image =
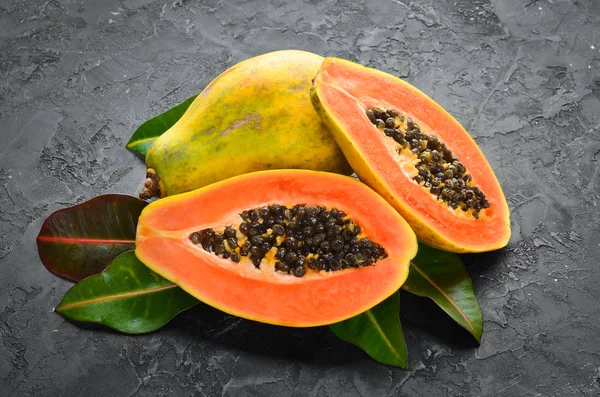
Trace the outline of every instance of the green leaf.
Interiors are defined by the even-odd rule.
[[[99,323],[128,334],[137,334],[150,332],[160,328],[180,312],[196,305],[198,301],[179,287],[150,270],[143,263],[138,260],[133,250],[119,255],[104,272],[85,279],[71,288],[55,310],[68,319],[77,321]]]
[[[144,156],[145,156],[149,148],[155,140],[177,122],[189,107],[197,95],[191,97],[167,111],[144,122],[133,134],[126,146],[129,149],[137,152]]]
[[[330,328],[336,336],[343,340],[359,347],[375,360],[381,363],[407,369],[407,350],[399,318],[400,299],[399,292],[395,293],[376,306],[362,313],[347,320],[330,325]]]
[[[135,239],[137,223],[140,213],[148,203],[132,196],[113,194],[99,196],[80,204],[54,212],[46,219],[37,237],[38,251],[42,262],[48,270],[58,275],[75,281],[79,281],[91,275],[99,273],[106,268],[113,259],[120,254],[135,247]]]
[[[403,287],[407,291],[420,296],[429,297],[455,321],[473,335],[478,342],[480,342],[482,332],[483,322],[481,309],[474,293],[471,279],[465,267],[459,257],[455,254],[442,251],[420,244],[418,254],[413,260],[410,267],[408,278]]]

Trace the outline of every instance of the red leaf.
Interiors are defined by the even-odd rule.
[[[79,281],[91,275],[102,272],[116,256],[135,247],[135,237],[138,218],[141,212],[148,203],[132,196],[113,194],[99,196],[78,205],[56,211],[46,219],[37,238],[38,251],[44,266],[50,271],[58,275],[75,281]]]

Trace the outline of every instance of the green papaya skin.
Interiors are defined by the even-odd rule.
[[[310,97],[310,87],[323,59],[318,55],[303,51],[288,50],[269,53],[246,60],[228,69],[209,84],[197,97],[180,120],[154,142],[146,155],[147,180],[140,196],[145,199],[156,196],[163,197],[193,190],[230,177],[255,171],[271,169],[303,169],[332,172],[349,175],[352,171],[343,154],[313,108]]]

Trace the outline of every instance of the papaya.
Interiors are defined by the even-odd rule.
[[[245,60],[231,67],[218,76],[199,94],[179,120],[153,143],[146,156],[147,176],[140,198],[163,197],[189,191],[233,176],[258,170],[296,168],[350,174],[352,171],[331,135],[312,107],[309,94],[312,81],[323,59],[320,55],[293,49],[268,53]]]
[[[503,247],[508,243],[511,231],[508,205],[500,185],[489,163],[472,137],[454,118],[432,99],[409,83],[387,73],[345,60],[332,57],[324,59],[311,89],[311,99],[318,114],[327,125],[350,164],[361,180],[370,186],[389,202],[409,223],[422,243],[444,250],[459,253],[488,251]]]
[[[249,319],[272,324],[297,327],[308,327],[333,323],[349,318],[374,306],[398,290],[407,278],[410,260],[416,255],[417,243],[415,234],[403,218],[381,197],[366,185],[350,177],[332,173],[298,169],[258,171],[234,177],[185,193],[154,201],[143,210],[138,222],[135,253],[142,262],[157,273],[176,284],[201,301],[230,314]]]

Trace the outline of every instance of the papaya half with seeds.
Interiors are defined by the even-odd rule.
[[[380,196],[366,185],[350,177],[331,173],[305,170],[269,170],[240,175],[190,192],[172,196],[151,203],[143,211],[138,221],[135,253],[144,264],[200,300],[225,312],[248,319],[279,325],[305,327],[329,324],[344,320],[371,308],[398,290],[407,278],[410,260],[416,255],[417,243],[415,234],[403,218]]]
[[[352,172],[341,151],[311,105],[309,94],[312,80],[324,58],[313,53],[291,50],[267,53],[241,62],[233,66],[214,79],[196,98],[181,118],[152,144],[146,156],[147,178],[141,194],[141,198],[163,197],[189,191],[233,176],[260,170],[294,168],[324,171],[348,174]]]
[[[473,139],[458,122],[433,100],[407,82],[386,73],[338,58],[325,58],[311,88],[311,98],[316,111],[328,126],[336,141],[360,179],[382,195],[409,223],[421,242],[443,250],[460,253],[489,251],[503,247],[508,243],[510,236],[509,210],[504,194],[490,165]]]

